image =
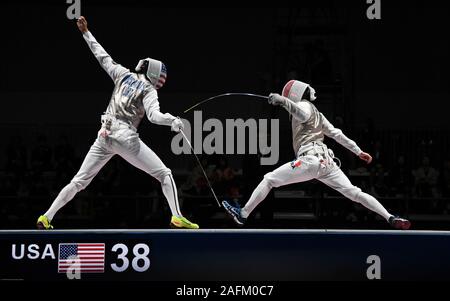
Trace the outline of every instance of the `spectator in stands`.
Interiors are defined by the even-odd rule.
[[[5,173],[6,179],[3,179],[5,182],[2,189],[4,195],[28,195],[28,189],[24,182],[26,181],[26,174],[28,169],[27,150],[25,145],[22,140],[21,136],[13,136],[10,140],[8,145],[6,149],[6,164],[5,168],[6,174]]]
[[[219,194],[223,194],[226,198],[231,199],[237,198],[239,195],[239,187],[234,170],[228,165],[227,159],[223,156],[221,156],[218,161],[219,161],[215,171],[216,175],[216,186]]]
[[[74,162],[75,158],[73,145],[71,145],[68,138],[66,134],[61,134],[58,138],[54,150],[55,168],[57,171],[68,170],[66,169],[74,170]]]
[[[27,151],[25,146],[20,136],[14,136],[10,138],[10,141],[6,149],[6,171],[11,172],[18,175],[26,171],[27,167]]]
[[[52,166],[51,162],[52,156],[52,152],[50,147],[48,144],[47,137],[40,133],[37,137],[35,145],[32,150],[31,159],[31,164],[32,172],[38,174],[44,171],[52,170]]]
[[[430,160],[428,156],[424,156],[422,160],[422,164],[417,169],[413,171],[413,174],[415,182],[414,184],[415,196],[420,197],[438,197],[438,192],[437,185],[439,173],[435,168],[430,165]]]
[[[442,173],[442,187],[443,197],[449,198],[450,196],[450,158],[446,158],[444,162]]]
[[[405,157],[402,155],[400,155],[397,160],[395,165],[392,167],[392,171],[390,177],[391,188],[392,194],[395,197],[403,198],[409,195],[411,191],[411,171],[407,168],[406,163]]]
[[[185,193],[192,195],[208,195],[209,191],[208,185],[206,180],[200,167],[200,166],[196,165],[193,169],[191,174],[187,178],[185,183],[182,185],[181,190]],[[206,156],[202,156],[200,160],[203,167],[207,173],[209,177],[211,173],[211,167]]]
[[[366,119],[365,125],[364,125],[359,138],[361,141],[362,145],[371,146],[375,144],[375,134],[376,130],[375,127],[375,123],[373,119],[369,117],[369,118]]]
[[[376,140],[374,144],[374,149],[372,152],[373,156],[373,160],[377,163],[385,165],[384,164],[386,163],[384,157],[385,154],[390,153],[384,150],[383,151],[383,146],[380,140]],[[376,169],[376,164],[375,167]]]
[[[54,156],[56,176],[55,187],[58,187],[58,189],[72,178],[73,174],[75,171],[75,161],[74,148],[69,142],[67,135],[61,134],[58,139],[54,148]]]
[[[388,187],[386,182],[386,178],[388,174],[381,163],[377,163],[373,169],[372,169],[370,174],[371,174],[370,178],[372,194],[378,197],[386,197],[388,194]]]
[[[307,46],[307,52],[311,58],[308,62],[310,62],[311,82],[315,84],[321,84],[325,85],[333,83],[333,71],[331,59],[328,51],[323,40],[317,40],[312,44]]]
[[[37,196],[49,196],[49,186],[42,174],[37,174],[35,173],[31,175],[31,180],[29,183],[29,194],[34,197]]]
[[[1,178],[0,181],[0,196],[13,196],[17,194],[17,190],[18,188],[17,181],[15,184],[13,180],[14,180],[12,176],[10,176],[6,175],[6,176]]]

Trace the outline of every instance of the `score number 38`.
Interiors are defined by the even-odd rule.
[[[133,258],[131,261],[131,264],[134,271],[139,272],[144,272],[148,270],[150,266],[150,260],[148,257],[150,251],[147,244],[139,243],[134,246],[132,250]],[[120,262],[112,263],[111,268],[116,272],[122,272],[126,271],[129,267],[130,261],[127,256],[129,252],[128,247],[124,244],[115,244],[111,250],[117,254],[117,258]]]

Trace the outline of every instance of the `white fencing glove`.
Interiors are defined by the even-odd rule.
[[[285,105],[285,101],[284,97],[278,94],[274,93],[273,93],[271,94],[270,94],[268,99],[268,103],[275,106],[281,105]]]
[[[171,126],[171,130],[178,133],[179,131],[184,129],[184,125],[180,118],[178,116],[177,118],[173,120]]]

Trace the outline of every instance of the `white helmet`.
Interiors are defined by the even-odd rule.
[[[156,89],[161,88],[165,83],[167,76],[167,70],[165,65],[160,61],[149,58],[145,58],[147,59],[140,60],[138,64],[135,69],[136,73],[137,72],[143,73]]]
[[[286,97],[290,99],[295,102],[298,102],[302,100],[305,92],[309,87],[310,95],[309,100],[312,101],[316,100],[315,91],[309,84],[296,80],[290,80],[284,87],[282,91],[282,96]]]

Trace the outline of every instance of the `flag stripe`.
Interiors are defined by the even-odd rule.
[[[80,257],[80,258],[64,259],[59,260],[62,261],[76,261],[74,260],[87,261],[91,260],[104,261],[105,259],[105,257],[90,257],[86,258]]]
[[[98,247],[79,247],[79,250],[104,250],[104,248]]]
[[[104,273],[104,270],[103,269],[99,269],[91,270],[82,269],[80,270],[70,270],[70,271],[71,272],[76,271],[80,271],[82,273]],[[69,270],[61,270],[58,272],[63,273],[64,273],[68,272]]]
[[[104,269],[95,269],[91,270],[81,269],[64,269],[57,272],[62,273],[66,273],[68,272],[73,273],[74,271],[78,271],[82,273],[104,273]]]
[[[60,262],[61,265],[74,265],[79,263],[82,264],[80,263],[87,264],[103,264],[104,262],[104,260],[100,261],[79,261],[73,262],[75,261]]]
[[[78,255],[77,258],[78,259],[100,259],[104,258],[104,257],[103,253],[102,255],[94,255],[89,254],[85,255],[80,255],[82,256]]]
[[[94,266],[97,267],[101,267],[103,266],[103,262],[97,263],[99,262],[94,262],[96,263],[83,263],[82,266],[85,267],[90,267]],[[60,267],[68,267],[66,268],[73,266],[74,268],[79,267],[82,265],[77,263],[76,264],[72,263],[68,263],[66,264],[60,264]]]

